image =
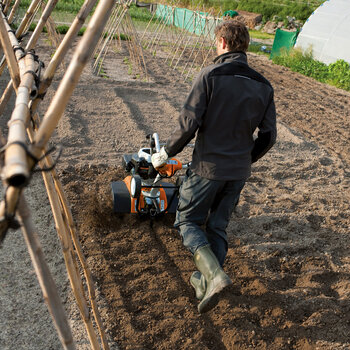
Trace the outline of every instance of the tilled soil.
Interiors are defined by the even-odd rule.
[[[58,127],[54,140],[64,145],[64,153],[57,167],[68,195],[86,257],[96,282],[101,312],[111,344],[123,349],[350,349],[350,286],[349,227],[350,221],[349,160],[350,93],[325,85],[273,64],[264,56],[249,54],[248,59],[252,67],[267,77],[274,87],[278,121],[278,141],[272,150],[254,165],[253,172],[242,193],[240,204],[231,219],[228,230],[230,245],[225,270],[233,280],[233,285],[215,309],[203,315],[197,313],[197,303],[189,278],[194,268],[191,256],[182,245],[179,235],[172,225],[174,218],[170,215],[151,222],[134,216],[113,214],[110,183],[126,176],[120,164],[122,154],[135,152],[145,144],[147,134],[158,132],[162,142],[167,139],[176,125],[177,117],[190,86],[160,58],[145,53],[150,81],[142,81],[127,74],[128,67],[123,64],[123,51],[107,56],[104,70],[109,78],[94,77],[87,68]],[[190,161],[191,148],[186,148],[179,156],[179,160]]]

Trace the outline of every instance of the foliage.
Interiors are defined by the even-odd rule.
[[[298,72],[304,75],[309,76],[319,81],[350,91],[350,65],[343,60],[339,60],[334,63],[327,65],[319,61],[313,59],[311,52],[302,53],[300,50],[294,49],[289,51],[289,53],[285,52],[280,55],[273,58],[274,63],[288,67],[293,71]]]
[[[346,62],[343,60],[339,60],[334,63],[330,64],[328,68],[329,68],[330,76],[329,83],[336,86],[344,89],[350,91],[350,65]]]
[[[205,7],[206,9],[213,8],[219,12],[223,13],[224,11],[231,10],[242,10],[262,14],[264,22],[270,20],[275,16],[285,19],[286,16],[292,16],[299,20],[304,21],[308,18],[317,7],[322,4],[325,0],[309,0],[306,4],[306,1],[292,0],[282,0],[278,1],[274,0],[194,0],[190,1],[186,0],[180,0],[178,4],[179,7],[193,7],[191,8]],[[168,1],[169,5],[170,1]]]
[[[275,35],[255,30],[249,30],[249,33],[251,38],[260,39],[274,39]]]
[[[138,7],[134,4],[133,3],[130,7],[129,12],[130,15],[134,20],[144,22],[149,22],[152,18],[152,13],[146,8],[142,8]]]

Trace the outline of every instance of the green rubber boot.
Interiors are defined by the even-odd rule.
[[[204,276],[198,271],[194,271],[196,272],[193,272],[190,278],[190,282],[194,289],[195,289],[196,297],[198,300],[202,300],[205,294],[206,288],[206,282]]]
[[[194,260],[195,264],[204,277],[206,282],[206,289],[205,294],[198,306],[198,310],[201,314],[207,312],[216,306],[225,288],[232,284],[231,280],[223,270],[220,265],[215,255],[212,251],[209,245],[200,248],[195,252],[194,256]]]

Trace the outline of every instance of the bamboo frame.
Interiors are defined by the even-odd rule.
[[[168,21],[171,16],[173,16],[175,9],[175,7],[174,6],[170,6],[171,8],[171,12],[169,11],[166,17],[163,21],[164,22],[159,22],[161,23],[159,31],[157,32],[151,45],[148,45],[145,47],[151,51],[152,51],[156,41],[158,41],[159,42],[161,38],[161,35],[165,28],[168,24]]]
[[[30,151],[35,157],[39,157],[49,140],[63,113],[77,83],[81,73],[92,53],[99,36],[102,31],[110,10],[112,9],[114,2],[113,0],[101,0],[98,5],[93,16],[90,21],[86,31],[80,42],[69,66],[47,111],[35,136],[34,143],[30,146]]]
[[[85,1],[66,34],[51,60],[44,73],[40,84],[37,98],[31,103],[31,111],[32,115],[34,115],[39,106],[41,101],[46,93],[53,79],[55,73],[59,65],[62,63],[65,56],[70,48],[78,33],[95,4],[98,0],[85,0]]]
[[[99,72],[102,67],[102,62],[99,62],[102,55],[104,52],[104,58],[106,54],[107,53],[109,44],[111,40],[112,40],[118,29],[120,25],[122,20],[127,12],[132,2],[132,0],[127,0],[127,2],[120,5],[121,9],[121,13],[116,18],[116,22],[113,29],[111,31],[105,40],[100,52],[96,58],[93,68],[95,71],[98,64],[99,66]]]
[[[131,14],[127,13],[125,19],[125,24],[129,29],[128,33],[129,31],[131,34],[131,42],[132,50],[135,56],[134,60],[137,64],[139,69],[140,74],[145,76],[146,79],[148,79],[148,76],[146,64],[144,57],[142,46],[140,41],[139,41],[137,32],[130,15]]]
[[[59,0],[49,0],[33,33],[25,48],[27,50],[32,50],[36,44],[43,29],[47,20],[51,14],[58,1]],[[0,115],[2,115],[7,104],[12,94],[13,89],[11,80],[7,86],[0,100]],[[18,39],[17,39],[16,35],[11,32],[11,28],[5,20],[5,24],[10,34],[10,38],[12,38],[12,47],[19,47]],[[2,69],[6,66],[3,64],[0,68],[0,75],[1,73],[1,67]],[[19,61],[21,55],[17,56],[17,60]]]
[[[53,181],[48,174],[44,173],[44,177],[53,211],[58,232],[61,239],[65,259],[70,278],[83,319],[85,322],[91,344],[94,349],[98,349],[99,345],[93,327],[84,295],[84,290],[72,253],[74,251],[68,232],[70,231],[74,244],[83,267],[87,282],[90,299],[95,318],[101,337],[103,348],[108,350],[108,345],[106,341],[101,319],[98,312],[92,280],[77,237],[73,225],[73,220],[65,199],[62,186],[56,180],[55,185],[62,192],[59,196],[53,189]],[[85,34],[82,40],[85,44],[79,45],[76,53],[73,58],[72,63],[68,69],[73,66],[67,80],[76,82],[80,75],[85,64],[91,53],[91,49],[94,45],[104,22],[108,16],[108,10],[112,7],[113,2],[109,0],[105,0],[98,6]],[[6,193],[8,200],[1,202],[1,212],[5,214],[9,214],[9,207],[13,213],[17,206],[23,204],[24,198],[20,198],[21,187],[15,187],[10,185]],[[19,113],[14,109],[15,123],[22,117],[20,127],[21,131],[26,122],[22,121],[28,117],[27,108],[28,107],[27,100],[28,91],[20,90],[17,98],[24,107],[25,113]],[[87,1],[88,6],[85,6],[79,14],[84,16],[84,21],[96,1]],[[50,72],[53,73],[63,56],[62,52],[52,63]],[[28,69],[23,73],[23,79],[20,84],[21,89],[23,83],[26,87],[30,85],[27,77]],[[34,71],[33,63],[27,54],[25,60],[31,62],[30,71]],[[29,168],[33,166],[33,159],[27,158]],[[81,27],[80,23],[81,18],[77,19],[76,24]],[[10,163],[5,155],[5,164]],[[14,135],[20,134],[22,141],[24,136],[18,132]],[[36,136],[32,133],[31,135],[35,142]],[[65,220],[63,213],[69,216]],[[38,151],[40,149],[34,146],[34,150]],[[27,61],[25,67],[29,67]],[[50,158],[46,161],[50,164]],[[36,38],[32,37],[35,43]],[[19,198],[21,203],[17,203]],[[39,126],[39,134],[41,129]]]
[[[106,33],[109,33],[115,25],[115,21],[116,21],[118,17],[118,12],[121,11],[121,7],[122,8],[119,4],[115,4],[115,5],[110,16],[100,37],[98,43],[95,48],[93,55],[94,59],[97,57],[99,51],[100,52],[103,46],[103,42],[105,41],[106,37]]]

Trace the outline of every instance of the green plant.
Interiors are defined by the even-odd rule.
[[[350,64],[343,60],[339,60],[334,63],[330,64],[328,68],[329,68],[330,77],[329,82],[331,84],[344,89],[350,91]]]
[[[293,49],[288,52],[282,52],[280,56],[276,56],[272,59],[274,63],[288,67],[293,71],[298,72],[302,74],[313,78],[319,81],[350,91],[350,65],[343,60],[339,60],[329,65],[321,62],[314,59],[311,51],[306,52],[304,53],[297,49]]]

